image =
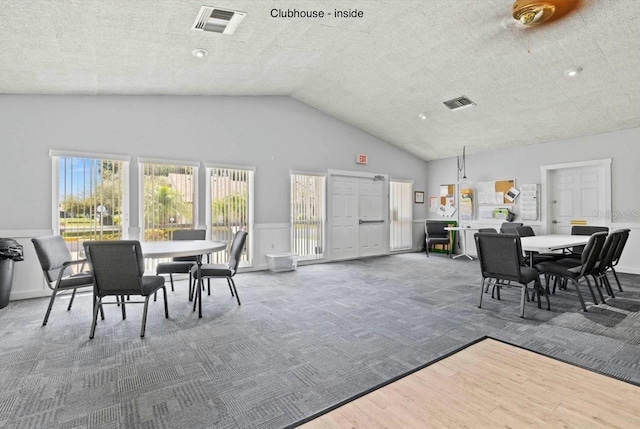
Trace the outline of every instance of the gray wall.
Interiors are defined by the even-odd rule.
[[[517,184],[541,183],[541,166],[548,165],[608,158],[612,158],[612,212],[639,213],[640,209],[640,144],[640,128],[554,142],[466,155],[467,177],[474,186],[477,182],[510,179],[515,179]],[[438,195],[438,185],[456,182],[456,158],[427,162],[428,195]],[[618,219],[619,222],[640,223],[640,217],[628,216],[624,219]],[[430,213],[428,217],[438,217]]]
[[[176,97],[154,96],[21,96],[0,95],[0,140],[2,147],[0,169],[4,182],[0,190],[0,230],[51,229],[51,170],[50,149],[128,155],[132,157],[132,173],[137,172],[135,157],[143,157],[212,162],[223,164],[255,166],[255,223],[276,223],[289,222],[289,169],[323,172],[329,168],[387,174],[394,178],[415,180],[415,189],[424,189],[426,182],[425,162],[357,129],[288,97]],[[131,227],[138,226],[137,176],[132,174]],[[369,164],[365,166],[355,164],[355,153],[369,154]],[[423,218],[427,215],[425,205],[414,205],[414,217]],[[200,224],[208,223],[204,218],[205,207],[200,206]]]

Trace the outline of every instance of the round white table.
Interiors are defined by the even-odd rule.
[[[466,245],[467,237],[466,235],[467,231],[476,231],[480,229],[479,227],[463,227],[459,226],[457,227],[446,227],[443,229],[450,231],[462,231],[462,233],[461,242],[462,253],[454,256],[453,259],[460,257],[465,256],[471,260],[473,260],[475,256],[469,255],[466,251]]]
[[[151,242],[141,242],[142,253],[145,258],[166,258],[192,256],[196,256],[198,271],[198,283],[196,289],[196,300],[198,304],[199,314],[199,318],[202,318],[202,309],[201,290],[203,285],[200,273],[202,262],[202,255],[220,251],[226,249],[227,243],[219,241],[203,240],[171,240],[173,241]],[[196,304],[194,301],[194,310]]]

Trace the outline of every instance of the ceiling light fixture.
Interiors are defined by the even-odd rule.
[[[565,69],[564,72],[563,72],[566,77],[574,77],[578,75],[582,70],[582,68],[578,66],[575,66]]]
[[[192,55],[198,58],[204,58],[208,53],[208,51],[204,49],[199,48],[192,51]]]
[[[517,0],[513,5],[513,18],[519,21],[523,26],[534,26],[548,20],[556,11],[556,1],[552,0],[541,1],[539,0]]]
[[[427,119],[427,115],[424,113],[420,113],[418,116],[418,118],[422,120],[426,120]]]

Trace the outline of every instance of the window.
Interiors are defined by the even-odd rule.
[[[413,186],[413,182],[399,181],[390,181],[390,217],[391,221],[390,228],[390,246],[391,250],[406,250],[412,248],[412,225],[413,221],[412,214],[413,209],[412,200],[413,194],[412,190]]]
[[[144,241],[163,241],[170,240],[174,230],[195,228],[195,219],[196,207],[194,203],[195,199],[197,182],[196,176],[197,164],[192,165],[186,164],[170,164],[150,161],[140,163],[140,167],[142,187],[142,221]]]
[[[82,253],[82,242],[93,240],[121,240],[128,229],[128,159],[94,154],[89,155],[51,151],[53,165],[54,185],[54,209],[53,213],[55,233],[60,234],[65,240],[73,256],[77,258]]]
[[[228,167],[208,166],[209,205],[212,240],[231,242],[235,233],[240,230],[248,232],[247,240],[239,266],[248,266],[252,265],[251,252],[253,239],[252,235],[253,217],[253,183],[254,173],[253,169],[238,167],[232,168]],[[213,263],[224,263],[228,261],[228,252],[218,252],[213,255]]]
[[[291,250],[299,255],[299,259],[318,259],[324,257],[324,232],[325,210],[325,187],[326,179],[324,175],[302,174],[291,173]]]

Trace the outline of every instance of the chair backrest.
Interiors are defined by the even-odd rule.
[[[611,264],[615,253],[623,234],[622,231],[615,231],[608,235],[600,253],[599,258],[594,269],[596,272],[601,273],[605,271]]]
[[[585,245],[581,255],[581,266],[580,275],[583,276],[592,272],[600,256],[607,237],[607,232],[597,232],[592,234],[587,244]]]
[[[491,278],[516,281],[520,282],[520,270],[523,260],[520,238],[517,234],[492,233],[476,233],[474,236],[476,244],[477,253],[481,268],[482,274],[484,278]]]
[[[532,227],[528,226],[521,226],[516,228],[516,233],[521,237],[530,237],[535,236],[535,233]]]
[[[172,240],[205,240],[206,236],[206,230],[202,229],[187,229],[183,230],[175,230],[173,233]],[[198,257],[196,256],[188,256],[186,257],[175,257],[171,259],[174,261],[197,261]]]
[[[245,243],[246,242],[247,232],[243,231],[237,231],[234,236],[230,250],[230,258],[228,264],[229,268],[235,273],[237,270]]]
[[[578,225],[574,225],[571,229],[571,235],[578,235],[589,236],[595,233],[602,232],[608,232],[609,231],[608,227],[604,226],[592,226]],[[584,251],[584,246],[576,246],[571,249],[571,253],[576,254],[580,254]]]
[[[48,236],[44,237],[31,238],[33,244],[42,269],[46,279],[50,283],[57,280],[64,263],[72,260],[72,256],[64,240],[61,236]]]
[[[448,227],[451,222],[447,221],[435,220],[426,220],[425,225],[425,232],[428,239],[428,236],[440,238],[449,238],[449,231],[445,230],[444,228]]]
[[[131,240],[121,240],[117,241],[87,241],[83,243],[84,249],[92,271],[95,286],[100,296],[116,294],[114,292],[123,291],[142,292],[141,278],[145,270],[143,256],[139,241]]]
[[[522,227],[524,223],[512,222],[505,222],[501,224],[500,231],[502,233],[516,234],[516,228],[518,227]]]
[[[497,233],[497,230],[494,228],[481,228],[477,231],[480,233]]]
[[[630,229],[622,229],[614,232],[616,233],[620,233],[620,239],[618,243],[610,264],[610,266],[614,266],[618,264],[619,260],[624,249],[626,243],[629,237]]]

